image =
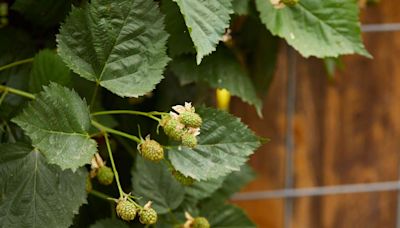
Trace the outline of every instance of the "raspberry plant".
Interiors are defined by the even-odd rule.
[[[138,226],[169,227],[251,227],[255,226],[241,209],[226,201],[254,177],[253,171],[245,163],[263,141],[237,118],[227,112],[231,95],[237,96],[253,107],[260,116],[262,107],[261,97],[265,95],[273,72],[280,37],[306,57],[313,56],[330,60],[345,54],[369,55],[361,42],[357,2],[348,0],[158,0],[17,0],[0,3],[0,140],[0,227],[134,227]],[[206,106],[213,106],[211,89],[216,89],[217,109]]]

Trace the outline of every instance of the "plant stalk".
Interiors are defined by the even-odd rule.
[[[110,128],[107,127],[103,125],[96,121],[92,120],[92,125],[100,130],[113,134],[119,135],[132,140],[138,143],[141,143],[141,140],[137,137],[133,135],[131,135],[127,133]]]
[[[118,172],[117,172],[111,148],[107,133],[105,133],[104,136],[108,152],[114,174],[116,182],[119,192],[120,198],[124,196],[125,194],[122,189],[119,178]]]
[[[94,116],[101,115],[118,114],[123,114],[138,115],[145,116],[150,118],[159,122],[161,119],[154,116],[155,115],[161,115],[166,113],[156,112],[148,112],[150,113],[145,112],[129,110],[110,110],[108,111],[103,111],[95,112],[90,115]]]
[[[2,85],[1,85],[0,86],[0,92],[11,93],[21,96],[31,99],[35,99],[35,95],[31,93],[16,89],[6,86]]]
[[[27,63],[33,62],[34,58],[27,58],[29,59],[25,59],[17,61],[11,63],[0,67],[0,71],[2,71],[16,66]]]

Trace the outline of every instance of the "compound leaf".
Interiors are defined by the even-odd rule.
[[[77,93],[52,82],[49,86],[44,87],[44,91],[39,93],[34,101],[30,102],[20,115],[12,120],[21,127],[31,139],[33,146],[40,150],[47,159],[49,163],[59,165],[63,170],[68,168],[75,170],[79,167],[89,163],[93,155],[97,150],[95,141],[91,139],[87,132],[90,127],[90,119],[88,107],[85,101],[81,99]]]
[[[161,14],[155,2],[147,0],[117,0],[113,1],[103,0],[95,0],[81,8],[74,8],[61,29],[57,37],[59,54],[66,64],[75,72],[88,80],[95,81],[112,92],[120,96],[137,97],[153,90],[163,77],[162,73],[169,59],[166,53],[166,44],[168,35],[164,29],[164,18]]]
[[[30,227],[41,227],[45,228],[62,227],[69,227],[72,223],[73,216],[77,213],[80,206],[86,202],[86,193],[85,186],[87,173],[83,168],[75,172],[69,170],[63,171],[57,166],[48,164],[43,155],[38,151],[24,144],[0,144],[0,221],[1,227],[13,228]]]
[[[178,5],[182,14],[183,14],[185,22],[196,49],[197,53],[197,64],[200,64],[202,58],[215,50],[218,43],[222,38],[226,28],[228,28],[230,20],[230,16],[233,12],[233,9],[231,0],[221,0],[217,1],[213,0],[174,0]]]
[[[287,42],[301,53],[304,57],[315,56],[320,58],[329,57],[337,57],[344,54],[352,54],[357,53],[369,57],[369,53],[366,51],[362,42],[360,33],[361,31],[358,16],[359,10],[356,1],[340,0],[326,0],[322,1],[316,0],[302,0],[293,7],[285,7],[282,9],[276,9],[269,0],[256,0],[256,4],[262,21],[272,33],[286,39]]]

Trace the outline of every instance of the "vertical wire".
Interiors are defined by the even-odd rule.
[[[286,150],[285,169],[285,189],[290,189],[294,188],[294,177],[293,173],[294,167],[294,161],[293,157],[294,149],[293,122],[295,111],[296,89],[296,58],[294,50],[290,47],[287,48],[288,71],[287,94],[287,99],[286,122],[287,121],[285,146]],[[292,228],[293,206],[293,197],[286,197],[284,205],[284,228]]]

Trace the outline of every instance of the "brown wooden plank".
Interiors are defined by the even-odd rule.
[[[364,24],[368,24],[372,23],[376,24],[387,23],[399,23],[400,21],[400,6],[398,1],[396,0],[380,0],[379,3],[366,7],[361,10],[361,15],[362,21]]]
[[[365,35],[365,41],[368,49],[374,55],[374,61],[358,56],[351,56],[344,58],[346,69],[337,73],[334,82],[329,82],[320,61],[314,59],[306,60],[299,57],[298,64],[297,91],[295,125],[295,161],[296,187],[303,187],[397,180],[398,174],[398,151],[400,151],[400,80],[400,69],[397,65],[400,48],[400,32],[396,33],[373,33]],[[343,197],[307,198],[296,200],[294,220],[295,227],[395,227],[396,216],[387,216],[388,211],[396,211],[395,203],[389,204],[382,204],[381,199],[393,202],[397,201],[396,194],[382,193],[365,194],[361,197],[351,196]],[[366,219],[352,219],[352,213],[356,216]],[[368,218],[373,212],[376,216]]]

